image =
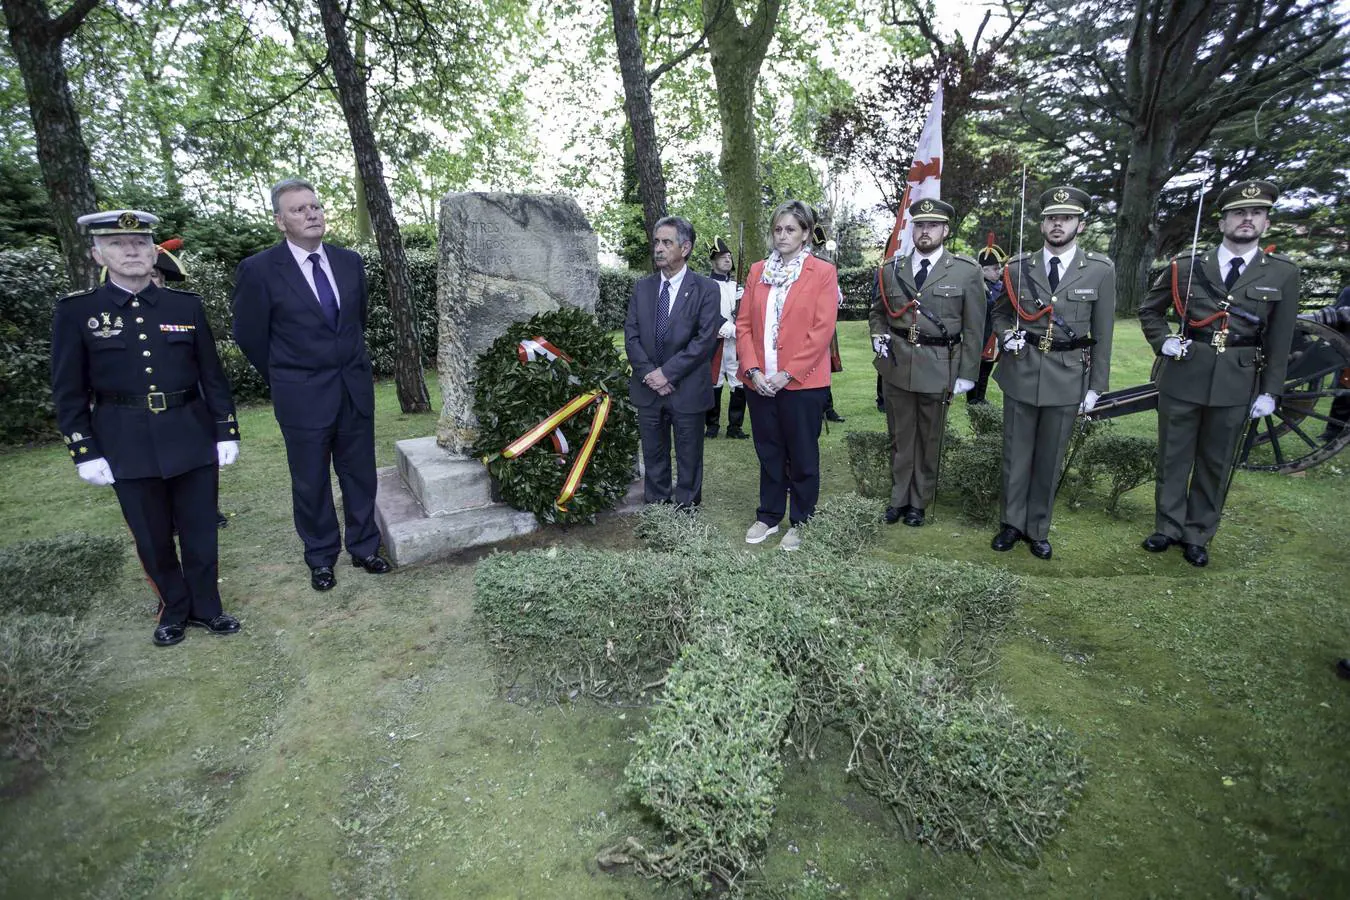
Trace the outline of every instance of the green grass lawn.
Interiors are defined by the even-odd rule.
[[[373,578],[343,563],[334,592],[313,593],[292,526],[284,449],[269,407],[242,411],[243,454],[222,476],[221,506],[232,516],[221,542],[221,594],[245,627],[237,638],[213,638],[195,630],[176,648],[151,646],[153,603],[136,564],[109,596],[88,598],[103,636],[102,710],[90,731],[74,735],[44,766],[8,761],[0,765],[0,897],[674,897],[683,891],[596,868],[595,853],[632,835],[653,843],[652,825],[623,793],[622,774],[643,709],[508,701],[499,694],[492,655],[471,620],[474,554]],[[792,761],[756,893],[778,897],[1333,897],[1350,895],[1350,685],[1333,677],[1331,664],[1350,651],[1346,535],[1350,497],[1345,457],[1298,477],[1241,474],[1206,570],[1192,569],[1174,552],[1152,557],[1137,546],[1153,525],[1150,484],[1125,495],[1118,518],[1103,513],[1099,495],[1056,509],[1053,562],[989,550],[990,527],[969,527],[941,497],[926,528],[887,527],[877,553],[897,562],[914,555],[1006,566],[1028,582],[994,680],[1025,712],[1062,724],[1080,737],[1091,768],[1086,793],[1036,868],[1017,868],[986,858],[932,854],[903,839],[883,809],[842,772],[848,747],[827,740],[816,762]],[[74,530],[126,535],[113,493],[80,483],[61,444],[0,452],[0,544]],[[880,430],[865,322],[840,324],[845,370],[835,379],[835,403],[847,420],[823,437],[824,495],[853,490],[842,440],[846,429]],[[725,534],[728,566],[757,505],[757,464],[750,441],[708,443],[704,515]],[[378,461],[392,465],[394,441],[433,433],[435,415],[399,415],[391,383],[378,390]],[[538,533],[515,545],[632,545],[624,521],[611,516],[596,526]],[[1118,325],[1113,388],[1146,381],[1151,358],[1135,322]],[[1123,430],[1152,434],[1152,413],[1120,420]],[[957,428],[966,428],[963,401],[951,411]]]

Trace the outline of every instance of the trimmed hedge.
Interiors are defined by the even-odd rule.
[[[1156,438],[1122,434],[1111,429],[1093,434],[1087,441],[1081,453],[1081,466],[1084,472],[1094,474],[1101,472],[1110,480],[1110,489],[1105,509],[1109,514],[1116,514],[1123,494],[1145,483],[1153,480],[1155,476],[1158,445]]]
[[[843,320],[866,320],[870,314],[873,288],[876,280],[877,266],[865,266],[853,268],[839,269],[838,276],[840,289],[843,294],[843,301],[838,312],[838,319]]]
[[[74,618],[38,613],[10,613],[0,618],[0,746],[5,754],[25,759],[42,758],[67,732],[87,728],[100,702],[93,681],[101,665],[89,659],[95,641],[92,627]]]
[[[853,476],[856,490],[862,497],[876,499],[889,499],[892,487],[891,454],[892,450],[889,434],[885,432],[861,431],[848,431],[844,436],[850,470]]]
[[[645,274],[630,269],[601,267],[599,278],[599,295],[595,314],[602,327],[608,331],[614,331],[622,329],[626,317],[628,305],[636,283]]]
[[[89,607],[91,598],[97,598],[108,590],[120,576],[126,557],[124,541],[112,537],[71,532],[51,538],[26,541],[0,548],[0,616],[16,613],[48,613],[58,615],[82,615]]]
[[[57,251],[42,246],[17,250],[0,250],[0,441],[11,443],[56,436],[50,381],[50,344],[54,301],[69,290],[63,259]]]

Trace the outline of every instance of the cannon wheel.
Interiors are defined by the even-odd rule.
[[[1350,442],[1350,427],[1342,427],[1335,437],[1323,438],[1329,426],[1343,424],[1330,415],[1330,405],[1337,397],[1350,397],[1350,339],[1327,326],[1300,319],[1296,323],[1284,386],[1274,413],[1252,423],[1245,436],[1240,465],[1245,470],[1289,473],[1302,471],[1332,458]]]

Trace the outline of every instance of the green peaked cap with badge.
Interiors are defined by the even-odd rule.
[[[1262,180],[1244,180],[1228,187],[1220,195],[1217,201],[1220,214],[1236,209],[1251,208],[1264,208],[1268,209],[1274,205],[1279,195],[1278,187],[1271,182]]]
[[[1085,216],[1092,205],[1090,197],[1086,192],[1071,186],[1061,185],[1043,192],[1040,198],[1041,217],[1060,215]]]
[[[911,220],[915,222],[940,222],[949,225],[955,217],[954,207],[938,199],[926,198],[912,204],[910,208]]]

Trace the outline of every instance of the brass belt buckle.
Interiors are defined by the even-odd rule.
[[[916,322],[909,326],[908,330],[907,339],[911,344],[916,345],[918,344],[919,329]]]
[[[1052,340],[1050,335],[1047,331],[1040,339],[1037,346],[1041,353],[1046,353],[1051,352]]]
[[[167,410],[167,404],[164,392],[152,392],[147,395],[147,405],[149,410],[156,414]]]
[[[1214,331],[1211,340],[1211,344],[1215,349],[1217,353],[1224,353],[1226,350],[1227,339],[1228,333],[1226,329]]]

